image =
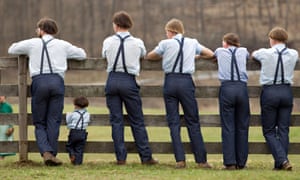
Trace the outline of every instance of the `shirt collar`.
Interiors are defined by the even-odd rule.
[[[271,47],[276,51],[278,50],[279,51],[283,50],[286,46],[285,44],[282,43],[278,44],[277,44]]]
[[[179,33],[177,34],[174,36],[173,35],[173,39],[175,39],[182,40],[180,39],[184,36],[183,35]]]
[[[117,32],[116,34],[120,35],[122,38],[128,35],[130,35],[130,32],[128,31],[126,32]]]
[[[50,39],[55,38],[53,36],[49,34],[46,34],[42,36],[42,39],[46,41]]]

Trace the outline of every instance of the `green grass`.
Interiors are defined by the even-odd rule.
[[[197,169],[192,156],[187,154],[187,168],[178,170],[174,169],[174,159],[173,155],[159,155],[155,154],[154,157],[160,160],[160,164],[156,166],[149,166],[141,165],[137,154],[130,154],[128,157],[128,164],[125,166],[118,166],[114,164],[114,154],[85,154],[84,160],[84,164],[80,166],[74,166],[68,163],[67,155],[61,152],[58,157],[65,162],[61,167],[47,167],[43,165],[42,160],[37,153],[30,153],[29,158],[33,161],[26,163],[21,163],[17,162],[17,157],[9,157],[0,163],[0,178],[4,180],[18,180],[41,179],[72,179],[76,180],[95,179],[113,180],[130,179],[158,179],[162,180],[173,179],[171,180],[192,179],[211,180],[228,179],[232,180],[239,179],[251,179],[255,180],[270,179],[299,179],[299,169],[296,163],[300,160],[300,155],[295,156],[295,155],[290,156],[290,160],[295,163],[293,172],[279,171],[272,171],[273,163],[271,155],[249,155],[248,168],[244,170],[234,171],[226,171],[222,170],[222,155],[208,155],[208,160],[213,166],[213,170],[207,170]]]
[[[289,158],[293,166],[293,172],[279,171],[272,171],[273,165],[273,159],[270,154],[264,155],[260,155],[250,154],[247,163],[248,168],[246,170],[234,171],[226,171],[222,170],[222,154],[217,155],[208,154],[208,162],[213,165],[213,170],[207,170],[197,169],[192,154],[186,154],[188,168],[180,170],[174,169],[175,162],[173,154],[154,154],[154,157],[159,160],[160,164],[156,166],[145,166],[140,164],[138,154],[129,154],[127,160],[128,164],[125,166],[117,166],[114,164],[115,160],[114,154],[98,154],[86,153],[84,156],[84,163],[80,166],[74,166],[70,164],[66,153],[59,153],[58,156],[64,162],[63,166],[57,167],[48,167],[44,166],[42,159],[38,153],[29,153],[29,162],[25,163],[18,162],[19,156],[11,156],[0,162],[0,179],[6,180],[57,179],[72,179],[76,180],[95,179],[113,180],[138,179],[148,180],[153,179],[160,179],[164,180],[171,179],[173,180],[190,179],[212,180],[227,179],[233,180],[238,179],[251,179],[255,180],[268,179],[299,179],[300,169],[300,155],[290,155]],[[88,141],[111,141],[111,131],[110,127],[100,127],[88,126],[89,136]],[[165,127],[147,127],[150,141],[165,141],[170,142],[169,128]],[[220,127],[202,127],[202,132],[205,142],[221,142],[221,131]],[[249,136],[249,142],[264,142],[261,127],[250,127]],[[290,138],[291,142],[299,142],[300,138],[300,127],[292,127],[290,133]],[[100,108],[89,107],[90,113],[109,113],[105,107]],[[67,127],[62,125],[59,140],[66,140],[68,133]],[[33,126],[28,126],[28,136],[29,140],[35,140]],[[130,128],[126,127],[125,132],[126,141],[133,141]],[[186,128],[182,128],[182,140],[187,142],[189,141]],[[162,110],[157,111],[153,110],[145,110],[145,113],[153,113],[164,114]],[[64,112],[72,111],[73,106],[67,105]],[[18,137],[18,127],[16,127],[15,136],[16,140]]]

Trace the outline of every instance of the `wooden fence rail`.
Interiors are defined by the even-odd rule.
[[[18,84],[6,85],[0,84],[0,94],[8,96],[15,96],[19,97],[19,114],[0,114],[0,124],[14,124],[19,125],[19,141],[7,142],[0,142],[0,151],[10,151],[19,152],[20,156],[20,161],[24,161],[28,159],[28,152],[38,152],[37,146],[34,141],[28,141],[27,126],[32,125],[31,114],[27,112],[27,98],[31,97],[30,90],[30,86],[27,82],[28,77],[27,60],[27,56],[21,56],[17,57],[0,57],[0,69],[18,68]],[[80,95],[84,95],[88,97],[104,97],[104,85],[77,85],[66,85],[65,92],[65,97],[74,97]],[[89,58],[85,61],[81,61],[69,60],[68,65],[69,70],[95,70],[104,71],[106,67],[105,59]],[[100,141],[88,141],[85,152],[90,153],[114,153],[113,142]],[[218,98],[219,86],[198,86],[196,89],[196,98]],[[220,122],[219,115],[213,114],[207,115],[200,115],[200,122],[202,127],[220,127]],[[146,126],[161,127],[166,127],[165,115],[145,115],[145,122]],[[162,97],[162,86],[141,86],[141,97]],[[159,153],[164,154],[173,152],[171,142],[150,142],[153,153]],[[249,142],[249,153],[254,154],[263,154],[270,153],[265,142]],[[109,126],[109,114],[91,114],[91,126]],[[216,71],[218,66],[210,61],[200,60],[196,62],[196,71]],[[161,62],[152,62],[145,60],[141,62],[142,71],[161,71]],[[218,154],[222,153],[221,142],[205,142],[208,153],[213,154]],[[249,98],[258,98],[261,90],[261,86],[248,86]],[[289,154],[300,154],[300,142],[290,143]],[[261,126],[260,119],[258,114],[251,114],[250,126]],[[259,63],[249,60],[247,66],[248,70],[258,70],[260,67]],[[292,115],[291,126],[300,126],[300,115]],[[126,143],[129,153],[137,152],[133,142]],[[298,86],[293,86],[293,93],[296,98],[300,98],[300,90]],[[59,141],[59,152],[65,152],[65,141]],[[184,143],[185,148],[187,153],[191,153],[191,151],[189,143]],[[128,126],[127,114],[125,116],[125,125]],[[182,126],[185,126],[183,116],[181,116]],[[298,63],[295,69],[300,70],[300,66]],[[62,121],[62,125],[65,125],[65,121]],[[66,119],[64,114],[63,119]]]

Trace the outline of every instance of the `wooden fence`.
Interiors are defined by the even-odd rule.
[[[0,95],[15,96],[19,98],[19,114],[0,114],[1,119],[0,124],[14,124],[19,126],[19,141],[7,142],[0,142],[0,152],[5,152],[9,151],[18,152],[20,161],[24,161],[28,160],[28,152],[39,152],[35,141],[28,141],[27,125],[32,125],[31,114],[27,114],[27,98],[31,96],[30,91],[30,86],[27,82],[28,77],[27,56],[20,56],[18,57],[0,57],[0,69],[18,68],[18,84],[12,85],[0,84]],[[84,95],[88,97],[104,97],[104,85],[66,85],[65,90],[65,97],[74,97],[80,95]],[[106,63],[103,59],[89,58],[85,61],[68,60],[68,64],[69,70],[95,70],[104,71],[106,68]],[[85,151],[87,153],[114,153],[113,143],[105,141],[88,141]],[[196,89],[196,98],[218,98],[219,86],[198,86]],[[164,154],[173,153],[171,142],[150,142],[153,153],[157,153]],[[145,115],[145,122],[146,126],[162,127],[167,125],[164,115]],[[220,127],[220,122],[219,115],[200,115],[200,119],[201,127]],[[162,86],[141,86],[141,97],[162,97]],[[266,154],[270,153],[265,142],[249,142],[249,154]],[[91,126],[109,126],[109,114],[91,114]],[[209,61],[200,60],[196,62],[196,71],[217,71],[217,65]],[[221,142],[205,142],[206,147],[208,154],[222,154]],[[141,66],[143,71],[161,70],[161,62],[151,62],[143,59]],[[259,98],[261,86],[249,86],[249,98]],[[290,143],[289,154],[300,154],[300,142]],[[251,115],[250,126],[261,126],[259,115]],[[257,70],[261,67],[257,62],[250,60],[247,65],[248,71]],[[292,115],[291,126],[300,126],[300,115]],[[137,152],[133,142],[127,142],[126,145],[129,153]],[[293,91],[295,98],[300,98],[300,87],[293,86]],[[59,152],[65,152],[65,141],[59,141]],[[187,141],[184,145],[187,153],[191,153],[190,145]],[[126,126],[128,126],[127,116],[125,114]],[[298,63],[295,69],[300,70],[300,66]],[[182,115],[182,126],[185,126]],[[65,125],[65,121],[63,119],[62,124]],[[65,119],[65,114],[62,118]]]

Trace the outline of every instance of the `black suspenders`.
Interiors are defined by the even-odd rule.
[[[80,111],[74,111],[80,114],[80,117],[76,124],[75,129],[77,129],[80,121],[81,121],[81,126],[80,130],[83,130],[83,125],[84,121],[83,116],[84,115],[86,111],[85,111],[82,113],[78,112]]]
[[[53,72],[52,67],[50,61],[49,52],[48,54],[47,44],[55,38],[53,38],[45,42],[43,39],[41,39],[43,43],[43,47],[41,57],[40,73],[41,74],[43,74],[43,70],[44,58],[44,52],[46,52],[47,59],[51,75]]]
[[[235,48],[233,51],[230,49],[228,50],[232,53],[231,64],[231,81],[234,81],[234,67],[235,67],[238,79],[239,82],[240,80],[240,76],[238,67],[235,54],[237,49],[239,48]]]
[[[180,68],[179,72],[182,73],[183,67],[183,48],[184,42],[184,38],[183,36],[180,43],[180,40],[176,39],[180,46],[178,54],[175,62],[173,66],[172,73],[174,73],[179,60],[179,56],[180,58],[180,63],[179,70]]]
[[[120,40],[120,45],[118,51],[114,62],[113,69],[112,71],[115,72],[116,70],[117,63],[121,52],[122,52],[122,61],[123,67],[125,72],[128,73],[127,68],[125,62],[124,46],[124,40],[129,37],[131,36],[129,35],[128,35],[123,38],[120,35],[116,34],[117,38],[118,36]]]
[[[277,64],[276,68],[275,75],[273,83],[275,86],[277,79],[277,77],[279,69],[279,63],[281,67],[281,84],[284,84],[284,69],[282,59],[282,53],[288,48],[286,47],[281,51],[279,51],[276,49],[278,53],[278,57]]]

